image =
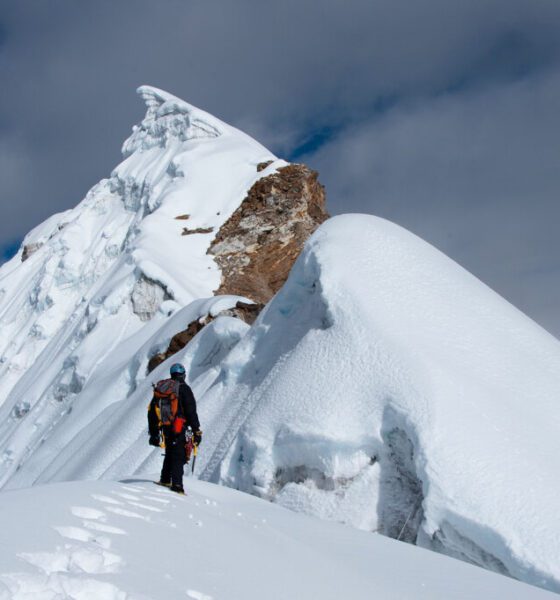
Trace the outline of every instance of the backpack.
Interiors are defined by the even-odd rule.
[[[158,382],[154,387],[155,410],[158,418],[160,427],[173,425],[179,411],[179,390],[180,382],[173,379],[166,379]]]

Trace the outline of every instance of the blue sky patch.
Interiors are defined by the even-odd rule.
[[[6,262],[14,256],[18,251],[22,241],[14,241],[9,243],[0,245],[0,263]]]
[[[306,155],[315,153],[320,148],[331,140],[339,129],[326,126],[319,129],[309,132],[289,154],[288,159],[290,162],[294,162]]]

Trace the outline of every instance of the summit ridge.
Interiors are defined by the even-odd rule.
[[[205,439],[196,465],[200,479],[239,489],[294,510],[428,548],[553,591],[560,591],[560,527],[556,518],[560,459],[560,343],[448,257],[403,228],[371,215],[342,215],[328,219],[323,188],[311,169],[279,159],[247,135],[166,92],[145,85],[138,90],[148,110],[124,145],[124,160],[73,209],[54,216],[30,232],[16,256],[0,268],[0,487],[11,489],[58,481],[148,476],[159,470],[160,452],[147,445],[146,410],[153,384],[167,376],[172,363],[181,362],[196,398]]]

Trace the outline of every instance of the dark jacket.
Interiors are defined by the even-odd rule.
[[[190,387],[183,379],[176,377],[172,377],[180,382],[179,391],[179,399],[178,416],[183,416],[186,420],[186,426],[190,426],[194,433],[200,430],[200,424],[197,413],[196,402],[192,391]],[[149,430],[150,436],[157,436],[159,431],[159,423],[155,409],[157,400],[153,398],[150,404],[148,415]]]

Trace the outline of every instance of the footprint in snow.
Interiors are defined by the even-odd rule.
[[[117,527],[104,524],[93,521],[86,521],[82,523],[84,527],[91,530],[110,534],[123,535],[127,535],[126,531]]]
[[[159,502],[157,503],[164,504],[169,504],[171,500],[164,498],[157,497],[150,495],[144,495],[142,500],[152,501]]]
[[[118,515],[127,517],[132,518],[137,518],[143,520],[149,521],[151,519],[148,517],[140,514],[123,508],[110,506],[104,506],[105,510]]]
[[[104,520],[107,515],[103,512],[95,508],[75,506],[77,507],[71,507],[71,511],[73,515],[79,518],[90,520]]]
[[[47,575],[63,572],[70,573],[104,574],[109,573],[117,573],[123,562],[122,558],[101,548],[68,545],[63,549],[58,549],[54,552],[21,553],[17,555],[30,564],[40,569]]]
[[[193,590],[188,590],[187,592],[187,596],[192,599],[195,600],[213,600],[213,597],[209,595],[203,593],[199,591]]]
[[[118,492],[113,492],[112,491],[113,495],[126,500],[139,501],[140,499],[139,497],[131,494]]]
[[[160,508],[155,507],[140,503],[141,502],[129,501],[129,504],[149,511],[160,513],[164,511]]]
[[[96,494],[92,494],[91,497],[96,500],[100,502],[103,502],[109,504],[120,505],[124,504],[122,502],[111,497],[103,495]]]
[[[64,598],[66,600],[82,600],[86,598],[96,598],[106,600],[126,600],[127,594],[111,583],[64,573],[55,573],[49,576],[44,574],[34,573],[13,573],[0,576],[0,598],[13,600],[44,599]],[[6,594],[2,593],[6,589]]]
[[[121,484],[120,489],[131,491],[134,493],[138,493],[144,491],[144,488],[139,487],[130,485],[122,485]]]
[[[35,552],[19,553],[18,557],[39,570],[35,573],[12,573],[0,575],[0,599],[23,600],[30,598],[64,598],[68,600],[82,600],[86,598],[102,598],[106,600],[126,600],[127,594],[111,583],[85,577],[84,575],[104,575],[118,572],[124,563],[122,557],[109,551],[112,539],[100,533],[125,535],[127,531],[104,524],[106,513],[100,510],[85,506],[71,507],[71,513],[82,520],[83,528],[72,526],[58,526],[54,528],[61,536],[73,542],[89,543],[86,546],[68,543],[52,552]],[[103,497],[99,497],[103,502],[108,500]]]
[[[91,542],[96,544],[107,550],[111,547],[111,541],[108,537],[95,534],[91,531],[77,527],[71,526],[58,526],[53,528],[64,538],[76,541],[85,542]]]

